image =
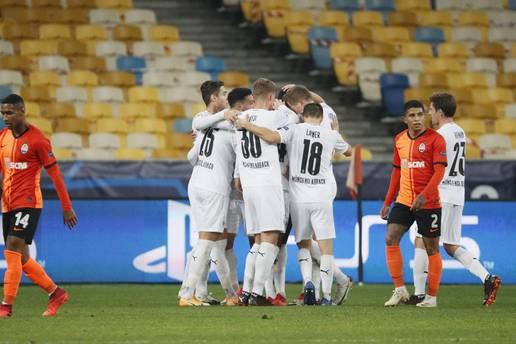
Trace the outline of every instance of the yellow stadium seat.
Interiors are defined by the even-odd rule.
[[[468,144],[466,147],[465,153],[467,161],[468,160],[474,160],[481,159],[481,152],[480,148],[475,145],[471,144]]]
[[[27,116],[32,117],[40,117],[41,115],[41,109],[38,103],[30,102],[25,102],[25,112]]]
[[[307,11],[299,11],[295,10],[297,11],[290,11],[286,12],[284,18],[284,22],[286,26],[297,25],[304,25],[313,26],[315,22],[311,12]]]
[[[98,78],[96,74],[90,71],[82,70],[73,70],[75,71],[70,71],[67,78],[68,82],[69,85],[74,86],[80,86],[84,87],[93,86],[97,86],[98,84]]]
[[[106,62],[104,58],[98,57],[87,56],[85,57],[75,57],[69,59],[70,63],[70,68],[73,70],[86,70],[91,71],[96,73],[105,72],[106,70]]]
[[[352,58],[356,58],[362,56],[362,50],[359,44],[351,42],[351,43],[340,42],[336,42],[330,46],[330,55],[333,59]]]
[[[406,57],[429,58],[433,57],[432,46],[427,43],[412,42],[409,42],[401,44],[401,56]]]
[[[223,82],[225,86],[230,88],[241,87],[248,87],[250,83],[250,79],[248,74],[240,72],[224,72],[219,74],[219,80]]]
[[[61,78],[58,73],[50,71],[35,71],[30,74],[29,78],[31,86],[46,86],[57,87],[61,86]]]
[[[111,103],[85,103],[83,109],[83,113],[86,118],[90,120],[96,120],[101,117],[113,117],[113,107]]]
[[[59,43],[58,48],[58,54],[64,56],[68,57],[79,56],[84,56],[88,55],[87,46],[85,43],[77,41],[63,41]]]
[[[338,42],[331,45],[330,50],[330,55],[333,60],[334,71],[338,82],[342,85],[357,85],[357,77],[355,69],[355,59],[362,56],[362,48],[356,43],[351,42],[349,43]]]
[[[442,73],[421,73],[419,76],[419,86],[422,88],[444,88],[448,87],[448,83],[447,79],[446,74]]]
[[[404,94],[404,98],[405,102],[409,100],[414,100],[412,99],[420,100],[426,102],[429,97],[433,94],[440,90],[436,89],[428,88],[408,88],[410,89],[405,89]]]
[[[100,84],[103,85],[121,87],[130,87],[135,85],[136,83],[134,74],[129,72],[114,71],[112,72],[106,72],[99,75]]]
[[[368,27],[373,26],[383,26],[384,24],[383,18],[381,13],[376,11],[355,11],[352,15],[353,26],[364,26]]]
[[[52,152],[58,161],[66,160],[70,160],[74,159],[73,153],[71,150],[62,148],[54,148],[53,147]]]
[[[159,134],[166,134],[167,128],[166,122],[162,119],[152,118],[137,118],[132,126],[131,131],[136,132],[143,132]]]
[[[154,26],[150,26],[148,30],[149,39],[152,41],[163,42],[174,42],[180,40],[180,35],[179,30],[176,26],[168,25],[156,25]]]
[[[430,0],[396,0],[395,3],[396,7],[396,11],[411,11],[409,10],[416,11],[431,10]]]
[[[286,28],[287,35],[287,39],[290,47],[293,52],[297,54],[308,54],[310,49],[309,44],[308,36],[308,32],[311,26],[305,25],[293,25]]]
[[[89,124],[87,119],[81,118],[62,118],[57,121],[56,127],[54,131],[57,132],[69,132],[81,134],[89,134]]]
[[[474,99],[474,103],[479,104],[505,104],[514,102],[514,97],[513,93],[511,89],[503,88],[489,88],[485,89],[475,90]]]
[[[516,72],[512,72],[510,73],[506,73],[498,74],[497,81],[497,86],[507,88],[516,89]]]
[[[63,23],[72,24],[85,24],[89,22],[89,11],[88,9],[78,8],[67,8],[61,10],[61,20],[59,20]]]
[[[469,118],[490,119],[494,119],[498,118],[497,107],[493,104],[465,104],[460,107],[461,111],[462,117]]]
[[[119,118],[100,118],[96,123],[96,132],[107,132],[111,133],[124,134],[128,133],[128,126],[127,121]]]
[[[516,58],[516,43],[513,43],[511,47],[511,57]]]
[[[286,27],[284,17],[287,11],[283,10],[273,9],[275,10],[265,10],[263,13],[263,20],[268,36],[275,38],[280,38],[285,37],[286,31]]]
[[[371,29],[372,35],[373,40],[377,42],[388,43],[396,43],[407,42],[411,41],[411,37],[410,32],[406,27],[401,27],[390,26],[386,27],[374,27]]]
[[[369,43],[363,51],[363,55],[366,56],[370,56],[386,58],[392,58],[397,56],[397,50],[395,44],[374,42],[375,43]]]
[[[166,145],[168,148],[177,149],[183,149],[192,147],[193,144],[191,135],[189,134],[182,134],[177,133],[173,134],[170,134],[166,135],[165,140],[166,138]]]
[[[88,24],[78,25],[75,28],[75,38],[78,40],[108,40],[108,34],[106,28],[100,25]]]
[[[56,8],[61,8],[61,1],[59,0],[31,0],[31,5],[33,8],[37,7]]]
[[[459,18],[458,16],[459,26],[463,26],[486,27],[487,28],[490,26],[488,14],[484,11],[463,11],[459,13]]]
[[[181,103],[159,103],[157,106],[157,113],[160,117],[168,119],[179,118],[184,118],[185,116],[185,112],[184,105]]]
[[[24,72],[30,69],[31,64],[29,59],[27,57],[15,56],[1,56],[0,59],[0,69],[15,70]]]
[[[21,90],[21,95],[24,99],[25,101],[29,101],[39,103],[46,103],[50,102],[52,98],[50,94],[49,89],[46,87],[38,86],[40,87],[22,87]]]
[[[206,106],[205,104],[201,102],[196,102],[198,103],[193,103],[191,107],[191,112],[192,114],[196,114],[198,113],[206,110]]]
[[[349,25],[349,18],[346,12],[340,11],[327,10],[325,11],[320,12],[318,20],[319,21],[319,25],[324,26],[332,26]]]
[[[74,103],[66,103],[60,102],[62,103],[49,103],[49,104],[45,106],[44,113],[45,117],[51,118],[70,117],[75,117],[76,115],[75,108],[73,104]]]
[[[122,41],[141,41],[143,36],[142,35],[141,29],[137,26],[133,25],[119,25],[114,28],[112,33],[113,37],[113,40]]]
[[[0,8],[11,7],[21,7],[23,8],[28,7],[28,3],[26,1],[14,0],[0,0]]]
[[[498,59],[504,59],[505,55],[505,50],[504,46],[500,43],[492,42],[481,42],[476,45],[474,49],[475,55],[481,57],[486,57]]]
[[[137,118],[141,117],[145,118],[152,117],[157,117],[157,107],[155,104],[143,103],[134,103],[124,103],[120,105],[120,113],[123,118]]]
[[[115,158],[118,160],[142,160],[146,159],[146,154],[144,150],[140,149],[119,149],[115,151],[114,152]]]
[[[184,150],[174,149],[158,149],[153,151],[152,156],[155,159],[161,160],[166,159],[182,159],[182,160],[186,159],[186,155]]]
[[[373,154],[371,150],[366,148],[361,148],[361,156],[362,160],[367,161],[369,161],[373,159]]]
[[[96,0],[96,5],[95,7],[100,8],[104,8],[123,9],[128,9],[133,8],[133,5],[132,0]]]
[[[462,127],[464,131],[465,131],[467,136],[476,136],[487,133],[485,122],[483,120],[479,119],[459,119],[461,120],[457,120],[457,124]]]
[[[38,26],[30,24],[21,24],[12,22],[8,22],[3,27],[3,38],[7,40],[24,40],[37,39],[39,36],[39,31]]]
[[[416,13],[412,12],[404,11],[393,11],[389,13],[388,18],[389,25],[394,26],[401,26],[411,28],[416,27],[418,24],[417,16]]]
[[[129,88],[129,102],[147,102],[156,103],[160,101],[160,97],[159,90],[153,87],[145,87],[140,86],[136,87]]]
[[[48,119],[40,117],[29,118],[28,122],[40,130],[48,137],[53,133],[53,130],[51,122]]]
[[[260,3],[260,9],[263,11],[277,9],[290,9],[290,5],[288,0],[261,0]]]
[[[451,89],[450,91],[454,96],[458,104],[468,104],[473,103],[473,93],[472,89],[464,88],[460,88],[456,89]],[[458,111],[461,111],[462,107],[463,106],[458,106]],[[466,115],[467,117],[467,113],[463,113]]]
[[[29,23],[40,24],[51,23],[55,21],[50,12],[55,12],[55,9],[37,8],[2,8],[2,15],[4,19],[12,19],[19,23]]]
[[[488,87],[487,82],[486,76],[482,73],[463,72],[461,73],[452,73],[447,75],[447,80],[449,88],[484,88]]]
[[[57,55],[58,51],[58,41],[48,41],[28,40],[25,41],[21,41],[20,46],[20,55],[25,56],[34,56],[53,55]]]
[[[70,8],[95,8],[96,6],[95,0],[67,0],[67,6]]]
[[[441,72],[452,73],[459,73],[465,71],[465,67],[464,62],[458,59],[444,58],[435,58],[429,59],[424,61],[423,66],[424,72],[431,73],[437,73]]]
[[[453,18],[451,13],[446,11],[425,11],[421,12],[418,12],[418,17],[420,26],[441,27],[449,27],[453,26]]]
[[[63,40],[70,39],[71,35],[70,27],[66,25],[58,24],[44,24],[39,27],[39,38],[43,40]]]
[[[468,49],[468,47],[463,43],[454,42],[452,43],[445,43],[439,44],[438,49],[438,53],[439,57],[460,58],[467,58],[469,54]]]
[[[499,134],[513,135],[516,134],[516,119],[504,118],[503,119],[499,119],[495,121],[495,132]]]
[[[371,30],[365,27],[345,27],[338,31],[339,37],[339,41],[348,42],[354,42],[359,44],[363,46],[372,41],[372,35]]]

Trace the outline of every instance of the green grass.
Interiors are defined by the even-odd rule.
[[[390,295],[392,287],[385,285],[370,285],[354,288],[347,303],[337,307],[230,307],[178,308],[176,298],[178,285],[75,285],[65,286],[72,298],[56,318],[40,317],[46,305],[46,297],[38,288],[30,286],[21,287],[12,318],[0,320],[0,343],[173,343],[265,343],[269,344],[286,342],[309,343],[479,343],[486,341],[493,343],[516,343],[516,286],[502,286],[495,305],[489,308],[481,307],[482,286],[443,286],[440,291],[438,309],[420,309],[408,306],[385,309],[382,304]],[[287,291],[292,298],[300,291],[300,285],[289,285]],[[220,287],[211,284],[210,288],[219,297]],[[266,314],[269,319],[261,319]]]

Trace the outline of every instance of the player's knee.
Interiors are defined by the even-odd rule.
[[[444,244],[443,246],[445,250],[450,257],[453,257],[457,248],[458,247],[454,245]]]
[[[14,236],[8,236],[5,245],[5,249],[8,250],[17,252],[24,253],[26,244],[24,239],[19,238]]]
[[[387,233],[385,242],[387,246],[395,246],[399,245],[399,242],[400,240],[398,236],[392,233]]]

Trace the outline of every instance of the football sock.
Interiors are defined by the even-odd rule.
[[[334,278],[337,284],[339,285],[343,285],[347,284],[350,280],[350,278],[344,273],[343,273],[337,265],[334,259],[333,261],[333,272]]]
[[[4,254],[6,261],[7,265],[7,269],[4,276],[4,304],[13,304],[17,294],[22,274],[22,261],[21,263],[22,254],[18,252],[8,250],[4,250]]]
[[[55,284],[47,274],[43,268],[33,259],[29,258],[27,262],[22,266],[23,271],[28,278],[34,283],[50,294],[58,287]]]
[[[440,252],[428,257],[429,262],[428,277],[428,295],[436,297],[437,295],[441,278],[442,268],[442,261]]]
[[[414,279],[415,295],[425,295],[425,290],[428,271],[428,256],[426,250],[421,248],[415,248],[414,255],[414,262],[413,275]]]
[[[275,298],[275,289],[273,283],[273,278],[274,277],[270,276],[269,277],[265,283],[264,288],[265,286],[265,295],[268,299],[269,297],[273,299]]]
[[[215,245],[212,250],[210,256],[211,263],[215,268],[216,273],[220,283],[224,291],[226,296],[231,297],[235,296],[235,291],[232,286],[230,275],[229,265],[225,253],[225,248],[227,244],[227,239],[215,241]]]
[[[267,279],[271,278],[272,271],[272,267],[278,253],[279,249],[276,245],[267,242],[263,242],[260,244],[260,248],[257,254],[255,265],[255,273],[253,287],[253,293],[260,295],[263,295],[263,291],[265,283]]]
[[[255,272],[255,265],[257,253],[261,245],[255,243],[248,252],[245,263],[245,267],[243,283],[243,291],[248,292],[252,292],[253,283]]]
[[[186,264],[184,272],[183,281],[182,280],[181,290],[184,286],[185,288],[186,280],[188,275],[191,262],[191,257],[193,250],[193,248],[187,255],[186,260]]]
[[[235,291],[240,288],[239,287],[237,264],[236,258],[233,247],[232,248],[225,251],[226,257],[229,267],[230,271],[230,275],[232,286]]]
[[[320,273],[321,279],[323,297],[328,300],[331,300],[331,294],[333,278],[333,273],[334,259],[333,255],[321,255]]]
[[[312,260],[309,249],[302,248],[298,250],[297,258],[300,266],[301,273],[303,281],[304,286],[307,282],[312,281]]]
[[[320,263],[320,258],[318,261],[312,260],[312,280],[315,287],[315,292],[316,300],[319,301],[320,299],[321,280]]]
[[[194,290],[198,282],[201,277],[203,270],[206,267],[209,255],[215,243],[214,241],[200,239],[197,243],[192,253],[191,261],[189,271],[185,285],[180,292],[180,296],[184,299],[191,299],[194,294]]]
[[[315,262],[315,264],[319,266],[320,265],[321,253],[318,243],[316,241],[312,240],[311,243],[310,252],[313,262]]]
[[[454,258],[459,261],[462,265],[472,273],[478,277],[483,283],[489,274],[489,273],[481,264],[478,259],[474,258],[470,252],[460,246],[454,253]]]
[[[274,267],[274,285],[277,293],[286,298],[285,283],[286,264],[287,260],[287,244],[281,246],[278,254],[277,261]]]
[[[403,260],[400,248],[399,246],[386,246],[386,260],[389,272],[393,282],[396,288],[404,286],[403,277]]]
[[[195,290],[195,295],[198,299],[202,299],[203,300],[207,298],[208,294],[208,280],[210,272],[211,259],[208,256],[208,258],[201,270],[200,277],[196,285]],[[213,252],[213,247],[212,250]],[[211,251],[210,254],[211,256]]]

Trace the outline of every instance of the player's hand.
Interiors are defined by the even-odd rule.
[[[238,117],[234,124],[235,124],[236,128],[239,129],[246,129],[246,128],[249,123],[249,122],[246,118],[240,117]]]
[[[63,221],[66,226],[71,230],[72,229],[75,227],[78,221],[78,219],[73,209],[72,209],[68,211],[63,211]]]
[[[411,207],[411,210],[414,211],[419,211],[423,206],[426,202],[426,199],[422,194],[418,194],[420,195],[417,195]]]
[[[236,122],[238,114],[241,113],[237,110],[229,110],[224,113],[224,115],[225,119],[231,123],[233,123],[234,124]]]
[[[240,193],[242,194],[243,192],[240,178],[234,178],[234,186],[235,190],[236,190]]]
[[[388,218],[390,207],[391,206],[383,206],[380,212],[380,215],[382,219],[387,220]]]
[[[283,85],[282,89],[285,93],[286,92],[290,89],[296,86],[295,84],[288,84],[284,86]]]
[[[196,136],[196,132],[197,131],[193,130],[191,132],[192,141],[195,141],[197,134]]]
[[[333,118],[331,124],[331,128],[332,130],[339,131],[339,122],[337,118],[335,118],[337,117]]]

